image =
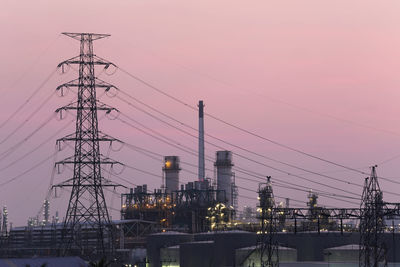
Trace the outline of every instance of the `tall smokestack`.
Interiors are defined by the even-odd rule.
[[[205,177],[205,163],[204,144],[204,105],[202,100],[200,100],[198,105],[199,111],[199,147],[198,151],[199,155],[198,161],[199,159],[198,168],[198,175],[199,181],[204,181]]]

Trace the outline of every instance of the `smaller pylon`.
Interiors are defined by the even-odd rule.
[[[258,192],[259,196],[259,206],[258,211],[261,215],[259,217],[261,221],[261,230],[259,233],[259,237],[258,244],[260,255],[260,267],[272,267],[279,266],[278,244],[275,237],[277,230],[277,217],[273,210],[276,206],[271,182],[271,177],[267,175],[267,183],[260,184]]]
[[[365,181],[360,209],[360,236],[359,259],[359,267],[370,267],[387,266],[386,255],[386,247],[383,236],[385,227],[383,194],[380,188],[376,171],[376,165],[371,167],[371,173],[370,177],[366,178]]]

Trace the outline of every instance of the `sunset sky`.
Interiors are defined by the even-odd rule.
[[[299,1],[211,1],[153,0],[77,1],[21,1],[3,0],[0,15],[1,48],[0,53],[0,126],[23,104],[22,109],[0,128],[0,185],[16,177],[13,181],[0,186],[0,206],[7,205],[10,220],[14,226],[24,225],[28,217],[36,215],[50,187],[54,157],[29,172],[23,173],[53,154],[56,139],[74,131],[73,114],[61,121],[54,118],[8,156],[7,150],[17,145],[54,113],[55,109],[72,101],[75,96],[72,91],[64,97],[51,96],[59,84],[77,78],[77,72],[72,68],[63,76],[56,68],[58,63],[79,54],[79,42],[65,36],[60,32],[91,32],[112,34],[109,38],[95,41],[95,54],[114,63],[122,69],[186,103],[195,106],[200,99],[205,101],[205,112],[266,138],[321,158],[368,173],[371,165],[378,164],[378,175],[395,181],[380,180],[386,202],[400,202],[400,197],[392,193],[400,192],[400,89],[400,24],[400,1],[303,0]],[[233,152],[235,166],[277,179],[301,185],[303,191],[276,186],[273,191],[280,197],[288,197],[301,202],[291,201],[292,206],[305,206],[308,188],[340,195],[355,196],[323,185],[340,188],[361,195],[365,175],[299,154],[228,126],[206,116],[205,132],[251,151],[325,176],[318,175],[274,162],[206,137],[206,140]],[[100,68],[96,71],[100,78],[114,84],[124,92],[188,125],[197,128],[197,112],[155,91],[119,70],[113,74]],[[185,162],[197,165],[196,157],[142,133],[116,119],[111,120],[99,113],[101,130],[126,142],[163,155],[177,155]],[[109,151],[106,145],[102,153],[134,167],[160,176],[156,177],[127,168],[119,175],[134,184],[148,183],[151,190],[160,186],[162,163],[126,147]],[[117,98],[98,93],[102,101],[117,108],[124,114],[185,146],[197,150],[197,140],[152,118],[120,100],[121,97],[150,112],[143,106],[119,93]],[[257,183],[241,178],[258,179],[235,171],[239,187],[239,205],[255,205]],[[57,209],[63,218],[69,194],[66,190],[55,198],[53,193],[50,199],[52,216]],[[337,200],[321,196],[318,202],[322,205],[340,207],[356,207],[361,202],[356,199]],[[120,193],[126,191],[118,188],[117,192],[106,192],[113,219],[119,219]],[[196,180],[197,167],[182,165],[181,183]],[[54,175],[53,185],[72,177],[70,170],[66,169],[62,173]],[[72,148],[67,146],[57,154],[56,161],[73,154]],[[216,147],[206,143],[206,153],[209,158],[215,158]],[[207,176],[213,178],[213,163],[207,160]],[[154,114],[193,134],[198,134],[156,113]],[[32,97],[28,97],[49,77],[48,82]],[[125,181],[111,176],[112,181],[133,187]],[[287,173],[301,176],[321,184],[305,181]],[[357,186],[330,179],[326,176],[350,182]],[[266,165],[283,170],[277,172]],[[252,163],[242,157],[252,158]]]

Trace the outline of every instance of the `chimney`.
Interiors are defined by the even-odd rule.
[[[205,179],[205,163],[204,142],[204,105],[202,100],[200,100],[198,105],[199,111],[199,147],[198,151],[199,155],[198,161],[199,159],[198,168],[198,177],[199,181],[204,181]]]

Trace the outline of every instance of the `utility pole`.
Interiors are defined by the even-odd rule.
[[[387,266],[386,255],[386,246],[384,240],[384,230],[385,226],[384,217],[384,208],[383,195],[379,185],[376,170],[376,166],[372,166],[371,175],[365,179],[365,183],[363,191],[362,200],[360,210],[360,237],[359,260],[359,267],[370,267]]]
[[[98,129],[98,118],[96,113],[100,110],[109,113],[115,109],[100,102],[96,97],[96,89],[101,88],[108,90],[113,86],[95,77],[95,66],[101,65],[105,68],[115,65],[96,56],[93,51],[93,41],[110,36],[106,34],[80,33],[62,33],[80,42],[80,55],[62,62],[57,66],[62,68],[66,65],[79,65],[79,78],[58,86],[57,90],[73,87],[77,88],[77,102],[57,109],[57,113],[76,109],[76,132],[56,141],[57,143],[71,141],[76,145],[74,155],[56,163],[56,165],[73,164],[73,177],[54,187],[71,187],[71,194],[63,226],[62,237],[60,249],[61,255],[72,255],[76,254],[91,258],[104,257],[113,252],[113,239],[109,215],[103,190],[104,186],[119,186],[109,184],[102,176],[102,164],[108,164],[112,166],[119,163],[103,156],[100,152],[100,141],[111,141],[117,140],[101,133]]]

